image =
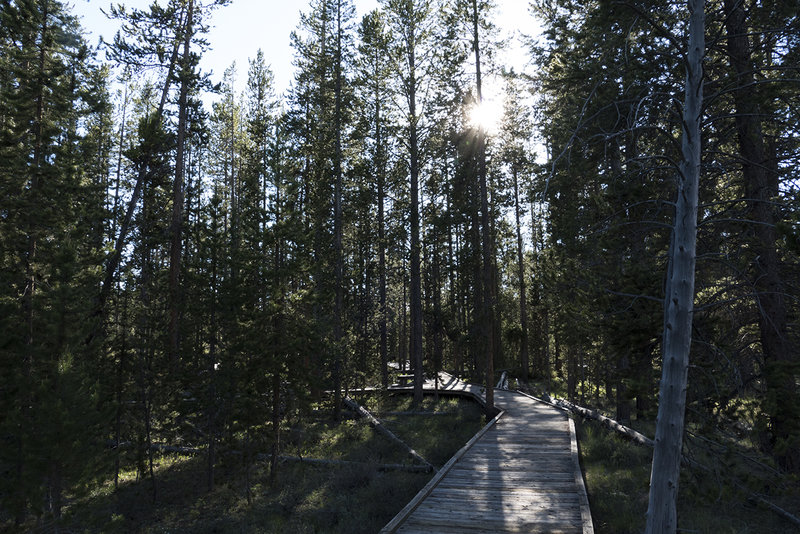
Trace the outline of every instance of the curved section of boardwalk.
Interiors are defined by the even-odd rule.
[[[542,402],[515,392],[495,390],[495,405],[505,411],[494,424],[470,444],[458,459],[447,464],[437,476],[382,532],[415,533],[462,533],[466,534],[514,532],[537,533],[593,533],[587,498],[579,468],[573,423],[563,412]],[[480,388],[446,377],[441,387],[482,395]]]

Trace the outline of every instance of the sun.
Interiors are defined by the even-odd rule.
[[[481,129],[490,134],[495,134],[499,129],[503,114],[503,108],[502,103],[488,99],[483,99],[480,103],[473,106],[469,112],[469,123],[472,127]]]

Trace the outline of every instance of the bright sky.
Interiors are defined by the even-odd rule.
[[[221,81],[224,70],[235,60],[237,65],[237,88],[243,88],[246,78],[249,58],[254,57],[258,48],[262,49],[274,73],[277,93],[281,94],[288,89],[293,78],[293,51],[290,40],[290,33],[298,27],[300,11],[308,12],[308,0],[233,0],[231,4],[216,11],[211,21],[212,28],[207,37],[212,47],[203,56],[201,66],[205,71],[212,71],[212,82]],[[116,22],[107,20],[100,10],[108,10],[111,0],[72,0],[75,6],[74,13],[79,16],[90,43],[95,44],[101,35],[109,42],[117,30]],[[531,34],[537,32],[536,22],[528,12],[528,0],[497,0],[495,21],[507,37],[513,32]],[[525,70],[526,55],[518,44],[518,39],[511,39],[505,51],[509,58],[505,63],[519,71]],[[378,6],[378,0],[355,0],[357,22],[362,16]],[[129,7],[146,8],[153,0],[115,0]]]

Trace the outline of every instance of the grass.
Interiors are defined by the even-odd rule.
[[[285,454],[309,457],[367,462],[372,465],[327,466],[323,467],[291,462],[280,463],[275,484],[270,484],[268,462],[258,462],[251,471],[251,501],[247,500],[241,456],[222,455],[216,469],[214,491],[206,492],[205,479],[206,456],[202,454],[195,456],[158,455],[156,468],[158,499],[153,503],[151,480],[137,480],[131,465],[121,473],[119,490],[114,491],[112,479],[101,481],[87,492],[72,496],[64,512],[62,527],[67,532],[152,533],[341,533],[353,534],[378,532],[428,481],[433,474],[379,471],[374,465],[382,463],[411,463],[402,450],[360,420],[345,420],[337,424],[330,420],[309,418],[304,424],[297,424],[286,432]],[[435,465],[443,465],[483,424],[480,408],[470,401],[441,397],[438,403],[426,396],[423,409],[454,412],[445,416],[396,416],[385,421],[392,431]],[[384,411],[403,411],[410,403],[409,395],[372,395],[358,399],[372,408],[379,407]],[[38,530],[32,523],[28,530]]]
[[[457,397],[440,396],[438,401],[431,395],[426,395],[418,411],[427,411],[451,412],[453,415],[422,416],[394,415],[381,416],[380,412],[403,412],[412,410],[412,400],[409,395],[396,395],[392,396],[375,396],[365,399],[367,409],[373,410],[389,429],[411,446],[423,457],[437,467],[443,466],[483,425],[481,408],[474,402]]]
[[[647,505],[652,450],[627,441],[592,421],[576,421],[581,456],[595,529],[598,534],[609,533],[620,534],[639,533],[644,530]],[[749,492],[733,486],[729,477],[731,470],[744,474],[748,468],[742,463],[731,460],[728,466],[719,466],[711,472],[683,469],[679,486],[678,509],[678,532],[718,534],[770,534],[795,531],[792,525],[772,512],[747,501]],[[777,504],[785,506],[793,501],[795,509],[800,501],[797,486],[782,489],[783,496],[771,499]]]

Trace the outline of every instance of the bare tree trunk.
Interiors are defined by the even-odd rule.
[[[104,278],[94,315],[101,315],[112,288],[114,278],[121,259],[122,253],[135,209],[139,201],[149,169],[147,164],[148,154],[144,154],[141,159],[139,170],[133,192],[129,201],[125,216],[120,226],[120,230],[116,240],[114,250],[106,263]],[[176,66],[181,42],[176,36],[167,73],[162,90],[159,106],[153,118],[158,121],[162,120],[163,112]],[[86,340],[87,344],[91,342],[97,332],[93,331]]]
[[[169,335],[170,358],[172,365],[176,364],[179,358],[180,271],[181,267],[183,203],[184,198],[185,153],[187,117],[187,104],[190,69],[190,48],[192,36],[193,8],[194,4],[193,0],[189,0],[186,23],[184,27],[181,81],[179,97],[179,109],[175,168],[175,178],[173,186],[173,199],[171,229],[170,264],[169,281],[170,304]]]
[[[670,264],[666,287],[662,375],[659,397],[659,406],[652,466],[646,530],[647,534],[675,533],[677,528],[676,500],[678,491],[685,416],[687,379],[692,330],[695,272],[698,194],[701,158],[701,124],[703,104],[703,60],[705,52],[705,29],[704,0],[688,0],[687,5],[690,13],[682,139],[683,158],[679,168],[679,180],[674,227],[672,237]]]

